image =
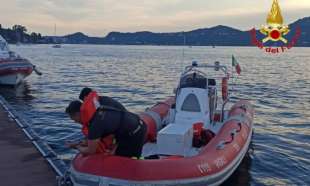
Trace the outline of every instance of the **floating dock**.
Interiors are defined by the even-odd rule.
[[[63,161],[58,159],[57,156],[44,141],[40,139],[27,123],[21,119],[11,106],[0,96],[0,168],[1,166],[0,175],[1,185],[10,186],[57,186],[57,176],[63,176],[66,166]]]

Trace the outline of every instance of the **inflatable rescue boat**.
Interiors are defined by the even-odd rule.
[[[42,73],[38,71],[34,65],[28,60],[19,56],[12,51],[10,49],[8,44],[4,38],[0,35],[0,85],[12,85],[14,86],[19,84],[28,76],[34,71],[39,75],[43,74]]]
[[[143,158],[138,159],[121,157],[112,155],[97,154],[88,156],[77,155],[72,162],[70,169],[70,179],[75,186],[121,186],[125,185],[136,186],[161,186],[165,185],[192,186],[220,185],[230,176],[239,165],[247,152],[251,140],[252,134],[254,111],[249,101],[241,100],[235,103],[229,103],[228,82],[230,78],[227,67],[217,62],[211,65],[194,63],[186,67],[174,92],[175,96],[157,104],[139,115],[148,127],[147,138],[143,150]],[[210,69],[213,71],[214,77],[209,73]]]

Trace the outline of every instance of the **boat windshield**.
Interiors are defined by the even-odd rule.
[[[180,88],[185,88],[190,87],[206,89],[207,85],[207,78],[195,72],[186,75],[181,78],[180,84]]]
[[[197,97],[193,94],[189,94],[185,99],[181,108],[182,111],[195,112],[201,112],[201,110],[199,102]]]

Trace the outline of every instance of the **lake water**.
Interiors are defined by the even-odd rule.
[[[238,169],[225,185],[310,185],[310,62],[310,48],[294,48],[286,53],[275,55],[267,54],[254,47],[191,47],[141,46],[106,46],[84,45],[65,45],[60,49],[55,49],[48,45],[25,45],[17,47],[13,46],[11,48],[22,56],[31,60],[44,74],[40,77],[34,74],[30,76],[25,84],[15,88],[0,88],[0,92],[16,110],[20,112],[42,138],[60,155],[74,153],[63,146],[65,141],[74,139],[80,136],[78,125],[73,123],[63,112],[70,100],[77,99],[80,91],[84,86],[92,87],[102,94],[116,98],[132,111],[137,112],[149,107],[171,95],[183,68],[193,60],[212,63],[217,60],[224,64],[230,65],[232,53],[237,58],[243,69],[242,75],[238,79],[233,94],[235,98],[243,98],[251,100],[255,107],[254,133],[250,152],[246,157]]]

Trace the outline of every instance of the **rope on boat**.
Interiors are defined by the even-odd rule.
[[[43,74],[43,73],[38,70],[35,65],[33,65],[33,69],[36,74],[40,76]]]
[[[236,135],[241,131],[242,127],[242,123],[240,122],[238,122],[239,129],[232,129],[230,133],[231,139],[228,141],[223,141],[225,140],[220,141],[216,148],[218,149],[216,150],[222,150],[226,147],[225,146],[233,142]]]

